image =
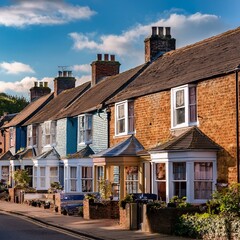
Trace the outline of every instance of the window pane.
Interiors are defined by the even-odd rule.
[[[118,118],[121,119],[119,118],[124,118],[125,117],[124,106],[126,105],[122,104],[120,106],[119,104],[117,108],[118,110]]]
[[[196,122],[197,121],[196,106],[197,105],[190,105],[189,108],[190,113],[189,111],[190,117],[190,122]]]
[[[186,182],[174,182],[173,185],[174,189],[174,193],[173,191],[174,196],[177,196],[181,198],[186,196]]]
[[[194,179],[197,180],[212,180],[213,178],[213,167],[212,162],[208,163],[204,162],[206,163],[195,163],[194,166],[194,171],[195,175]]]
[[[135,102],[132,101],[128,102],[128,132],[134,132],[135,128],[134,123],[134,103]]]
[[[158,199],[164,201],[166,201],[166,182],[157,182],[157,189]]]
[[[133,193],[137,193],[138,191],[138,167],[134,167],[130,166],[129,167],[125,167],[126,176],[125,185],[127,194]]]
[[[182,108],[176,109],[176,124],[180,124],[185,122],[185,108],[184,107]]]
[[[189,90],[189,104],[196,104],[196,87],[190,87]]]
[[[197,199],[209,199],[211,198],[212,190],[212,182],[205,182],[197,181],[195,182],[194,183],[194,198]]]
[[[77,176],[77,167],[70,167],[70,178],[76,178]]]
[[[37,143],[37,126],[33,126],[32,133],[32,137],[33,145],[36,145]]]
[[[92,180],[82,180],[82,192],[92,192]]]
[[[118,120],[117,126],[118,124],[117,129],[118,127],[118,133],[122,133],[125,132],[125,119],[120,119],[122,120]]]
[[[184,90],[180,90],[176,92],[176,108],[178,108],[184,106]]]
[[[156,180],[165,180],[166,178],[166,174],[165,163],[157,163],[156,166]]]
[[[92,167],[82,167],[82,178],[92,178]]]
[[[186,180],[186,163],[182,162],[184,163],[173,163],[173,179],[176,180]]]

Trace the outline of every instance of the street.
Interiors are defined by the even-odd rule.
[[[88,240],[93,239],[88,237],[78,235],[58,229],[53,230],[53,228],[45,226],[44,228],[43,224],[42,224],[27,220],[26,218],[11,215],[0,212],[0,239],[3,240],[33,240],[31,239],[38,240],[74,240],[79,239],[84,240]]]

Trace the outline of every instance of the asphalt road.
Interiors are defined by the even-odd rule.
[[[73,234],[73,233],[63,231],[60,229],[56,229],[54,230],[50,227],[45,226],[39,223],[35,223],[34,221],[27,220],[27,218],[7,214],[0,212],[0,240],[74,240],[78,239],[85,240],[90,240],[90,238]]]

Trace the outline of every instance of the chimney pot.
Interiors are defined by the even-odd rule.
[[[108,61],[109,59],[109,54],[104,54],[104,61]]]
[[[58,76],[61,77],[62,77],[62,71],[58,71]]]
[[[38,83],[40,84],[39,87],[43,87],[43,82]]]
[[[161,38],[162,37],[164,36],[163,31],[164,28],[162,27],[158,27],[158,34]]]
[[[34,87],[37,87],[38,86],[38,82],[35,81],[34,83]]]
[[[165,27],[165,36],[171,37],[169,36],[171,36],[170,31],[170,27]]]
[[[48,87],[48,82],[44,82],[44,87]]]
[[[156,36],[157,34],[157,27],[152,27],[152,36]]]
[[[114,55],[109,56],[111,57],[111,61],[115,61],[115,55]]]
[[[67,71],[63,71],[63,77],[67,77]]]
[[[102,60],[102,54],[97,54],[97,60],[100,61]]]

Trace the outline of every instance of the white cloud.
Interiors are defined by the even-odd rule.
[[[51,78],[47,77],[40,80],[34,77],[26,77],[22,79],[22,80],[14,82],[10,82],[0,81],[0,92],[13,92],[17,94],[18,95],[29,96],[29,92],[30,88],[34,86],[34,82],[38,81],[47,82],[48,82],[48,86],[52,89],[53,89],[53,78]]]
[[[29,25],[50,25],[63,24],[72,21],[84,19],[88,19],[96,13],[87,6],[83,7],[78,5],[72,5],[65,2],[61,0],[56,1],[54,0],[44,0],[38,1],[26,0],[17,1],[14,5],[4,7],[0,7],[0,25],[9,26],[19,27],[23,27]]]
[[[73,66],[73,70],[76,72],[84,72],[88,73],[91,72],[91,66],[88,64],[84,64],[80,65],[75,65]]]
[[[76,77],[77,81],[76,82],[76,86],[78,86],[82,84],[91,80],[91,75],[84,75],[80,77]]]
[[[34,71],[30,66],[23,63],[17,62],[13,62],[11,63],[7,62],[4,62],[0,63],[0,68],[8,74],[12,74],[27,73],[34,73]]]
[[[104,35],[100,36],[98,41],[94,40],[95,35],[74,32],[69,34],[73,41],[73,48],[80,51],[87,49],[96,52],[116,54],[121,58],[121,63],[127,62],[134,66],[134,65],[142,63],[144,60],[144,39],[151,34],[151,27],[156,26],[171,27],[172,37],[176,38],[177,46],[178,47],[184,46],[214,35],[223,31],[224,27],[219,16],[214,15],[197,13],[188,16],[183,14],[171,13],[168,18],[158,20],[154,22],[144,25],[139,24],[119,35]]]

